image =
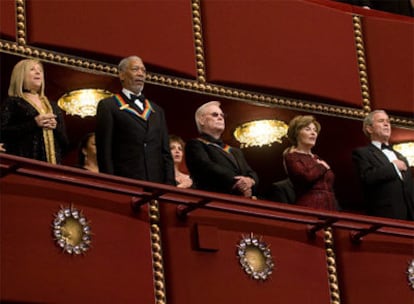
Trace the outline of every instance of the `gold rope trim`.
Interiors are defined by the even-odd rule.
[[[155,85],[202,94],[246,102],[251,104],[274,107],[279,107],[292,110],[296,110],[313,113],[328,114],[332,116],[361,120],[366,116],[366,112],[362,109],[332,105],[266,94],[207,83],[201,83],[195,80],[176,77],[148,72],[146,82]],[[56,52],[53,52],[37,48],[19,45],[16,43],[0,39],[0,52],[36,59],[74,69],[96,74],[102,74],[114,77],[118,77],[117,66],[101,62],[86,59]],[[414,118],[394,116],[390,116],[391,123],[396,126],[410,129],[414,128]]]
[[[151,247],[152,251],[153,273],[155,300],[155,304],[165,304],[166,302],[165,282],[164,275],[163,257],[162,250],[160,223],[160,219],[159,204],[157,200],[151,200],[149,204],[149,213],[151,229]]]
[[[353,15],[353,23],[354,35],[358,64],[362,99],[363,107],[364,112],[368,113],[371,112],[370,92],[368,79],[368,75],[366,65],[366,60],[363,35],[362,27],[361,16],[357,15]]]
[[[16,23],[17,43],[20,45],[26,45],[26,15],[25,0],[16,0],[15,4],[16,6]]]
[[[203,39],[201,15],[201,5],[200,0],[192,0],[192,13],[193,31],[193,35],[195,47],[196,62],[197,72],[197,80],[201,83],[205,83],[206,81],[205,61],[204,52]]]
[[[332,229],[333,228],[329,227],[324,229],[324,236],[326,255],[328,275],[328,279],[329,283],[330,291],[331,304],[341,304],[339,285],[338,287],[338,280],[336,268],[336,262],[334,248],[334,241],[332,233]]]

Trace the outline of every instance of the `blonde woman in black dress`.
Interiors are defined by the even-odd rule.
[[[59,164],[68,143],[62,113],[56,104],[49,101],[44,92],[45,87],[43,66],[39,61],[31,59],[25,59],[18,62],[15,66],[12,72],[8,93],[8,97],[2,102],[1,109],[1,126],[0,139],[8,153],[20,156],[48,162],[54,164]]]

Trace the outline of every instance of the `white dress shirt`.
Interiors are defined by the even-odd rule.
[[[123,88],[122,91],[129,99],[131,99],[131,95],[137,95],[135,94],[131,91],[125,88]],[[144,108],[144,106],[142,102],[138,99],[137,98],[134,102],[142,111]],[[136,96],[140,96],[141,95],[141,91],[140,93]]]
[[[378,141],[372,141],[372,144],[382,151],[384,154],[393,165],[396,171],[400,178],[401,179],[403,179],[402,175],[400,171],[397,166],[393,163],[393,161],[398,159],[394,151],[387,149],[381,149],[382,143]]]

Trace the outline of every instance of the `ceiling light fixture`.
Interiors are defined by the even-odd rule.
[[[405,143],[401,143],[393,145],[393,149],[394,149],[399,152],[407,158],[408,162],[410,167],[414,167],[414,142],[403,142]]]
[[[284,136],[286,136],[288,128],[288,125],[282,121],[278,120],[258,120],[254,121],[247,122],[237,127],[233,133],[234,137],[240,142],[242,148],[256,146],[260,147],[266,145],[270,146],[272,143],[277,142],[281,143]]]
[[[79,89],[67,93],[62,96],[57,102],[60,108],[62,108],[67,114],[72,115],[77,115],[83,118],[87,116],[95,116],[98,102],[103,99],[114,95],[110,92],[102,89]]]

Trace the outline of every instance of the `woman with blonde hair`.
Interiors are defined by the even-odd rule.
[[[317,155],[312,153],[311,149],[315,146],[321,127],[314,117],[310,115],[296,116],[290,121],[287,135],[293,146],[286,149],[283,155],[284,159],[284,163],[289,177],[294,187],[296,199],[296,204],[320,209],[333,210],[337,210],[337,204],[333,188],[334,175],[329,165]]]
[[[54,164],[59,164],[62,159],[62,155],[68,143],[62,113],[58,106],[48,100],[44,93],[45,88],[43,66],[38,60],[30,59],[25,59],[18,62],[14,67],[11,76],[10,84],[8,92],[8,97],[2,102],[1,109],[1,137],[0,141],[3,142],[7,153],[48,162]]]

